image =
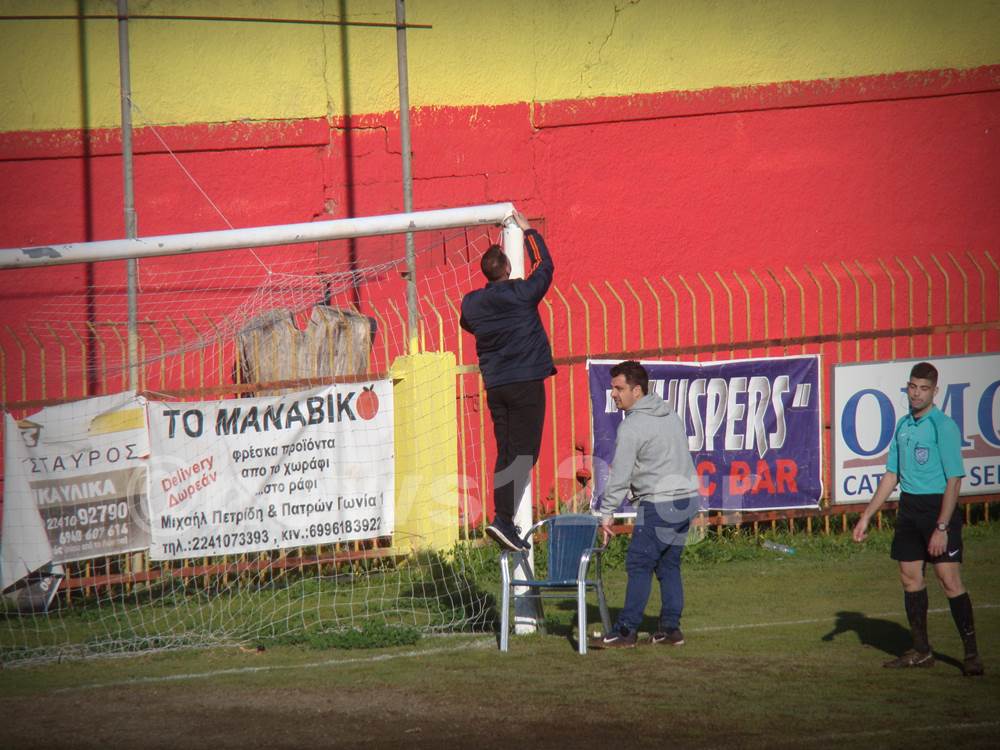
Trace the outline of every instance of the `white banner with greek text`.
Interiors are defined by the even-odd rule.
[[[896,423],[909,409],[906,388],[912,366],[921,360],[909,359],[890,362],[837,365],[833,370],[835,503],[864,503],[871,499],[885,470],[888,451]],[[961,488],[962,495],[994,494],[1000,491],[1000,354],[934,357],[931,361],[940,371],[935,405],[957,422],[961,436],[965,474]],[[892,497],[898,497],[898,485]]]
[[[271,397],[183,403],[149,402],[148,411],[152,456],[149,477],[151,529],[150,558],[158,560],[240,553],[374,538],[391,535],[394,521],[394,459],[393,398],[391,380],[368,383],[341,383],[315,390]]]
[[[47,563],[57,564],[145,549],[149,542],[146,508],[146,457],[149,451],[145,419],[145,400],[130,391],[47,407],[19,421],[6,415],[2,546],[3,570],[2,588],[6,590]]]

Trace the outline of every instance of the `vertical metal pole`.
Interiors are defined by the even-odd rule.
[[[412,166],[409,113],[408,72],[405,12],[405,0],[396,0],[395,7],[400,118],[404,212],[408,213],[413,210]],[[415,255],[415,246],[413,232],[406,232],[407,289],[408,354],[417,354],[419,348],[419,314],[417,303]]]
[[[134,199],[132,128],[129,43],[128,32],[128,0],[118,0],[118,29],[121,107],[121,126],[124,198],[124,211],[126,238],[133,239],[137,237],[137,220]],[[127,259],[128,347],[128,371],[129,389],[134,391],[138,389],[138,344],[137,321],[137,259]]]
[[[514,630],[516,634],[527,634],[535,632],[543,623],[543,615],[540,599],[526,597],[530,590],[525,587],[516,587]],[[511,278],[525,278],[524,233],[512,218],[508,218],[503,225],[502,244],[511,266]],[[529,478],[522,495],[517,501],[513,520],[525,533],[532,524],[532,484]],[[521,575],[533,577],[533,553],[527,557],[521,556],[518,569]],[[587,633],[580,633],[581,638],[587,637]]]
[[[124,211],[126,239],[137,238],[137,220],[134,197],[130,67],[128,27],[128,0],[118,0],[118,30],[120,81]],[[139,389],[138,366],[137,285],[137,259],[131,257],[127,261],[127,338],[128,388],[134,392]],[[127,557],[129,571],[133,576],[145,568],[143,552],[137,552]]]

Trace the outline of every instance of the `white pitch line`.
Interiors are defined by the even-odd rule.
[[[54,689],[52,693],[58,693],[92,689],[210,678],[220,676],[284,670],[307,669],[365,663],[375,663],[403,658],[458,652],[495,646],[495,640],[490,638],[476,640],[458,647],[445,647],[346,659],[333,659],[294,665],[275,665],[235,668],[194,673],[134,678],[126,680],[101,683],[95,683]],[[746,629],[781,627],[807,624],[830,623],[831,617],[818,618],[695,628],[688,630],[693,633],[719,632]],[[863,617],[900,617],[904,613],[896,612],[881,612]],[[977,604],[974,609],[993,609],[1000,606],[996,604]],[[944,607],[927,610],[933,614],[948,612]]]
[[[444,647],[345,659],[331,659],[300,664],[253,666],[216,670],[203,672],[133,678],[126,680],[81,685],[54,689],[51,693],[59,693],[83,690],[209,678],[228,675],[249,674],[283,670],[292,670],[331,667],[363,663],[375,663],[407,658],[445,653],[452,653],[495,646],[495,639],[479,639],[457,647]]]
[[[709,626],[686,629],[690,632],[696,632],[700,633],[749,629],[778,627],[809,624],[829,623],[832,618],[828,617],[758,623],[753,623],[719,626]],[[882,612],[869,615],[861,614],[864,619],[875,617],[903,617],[906,613],[898,612]],[[974,604],[974,610],[992,609],[1000,607],[998,604]],[[947,608],[928,609],[928,614],[947,613],[951,610]]]

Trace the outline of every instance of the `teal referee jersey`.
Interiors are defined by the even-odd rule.
[[[886,470],[898,474],[902,491],[911,494],[939,494],[944,492],[948,479],[965,475],[961,452],[961,436],[956,422],[934,406],[930,410],[917,420],[909,412],[897,422],[895,433],[890,445]]]

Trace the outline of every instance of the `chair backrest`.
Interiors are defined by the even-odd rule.
[[[553,580],[575,580],[578,574],[581,556],[585,550],[594,547],[599,523],[599,517],[585,514],[566,514],[553,517],[547,520],[549,527],[548,550],[548,577]]]

